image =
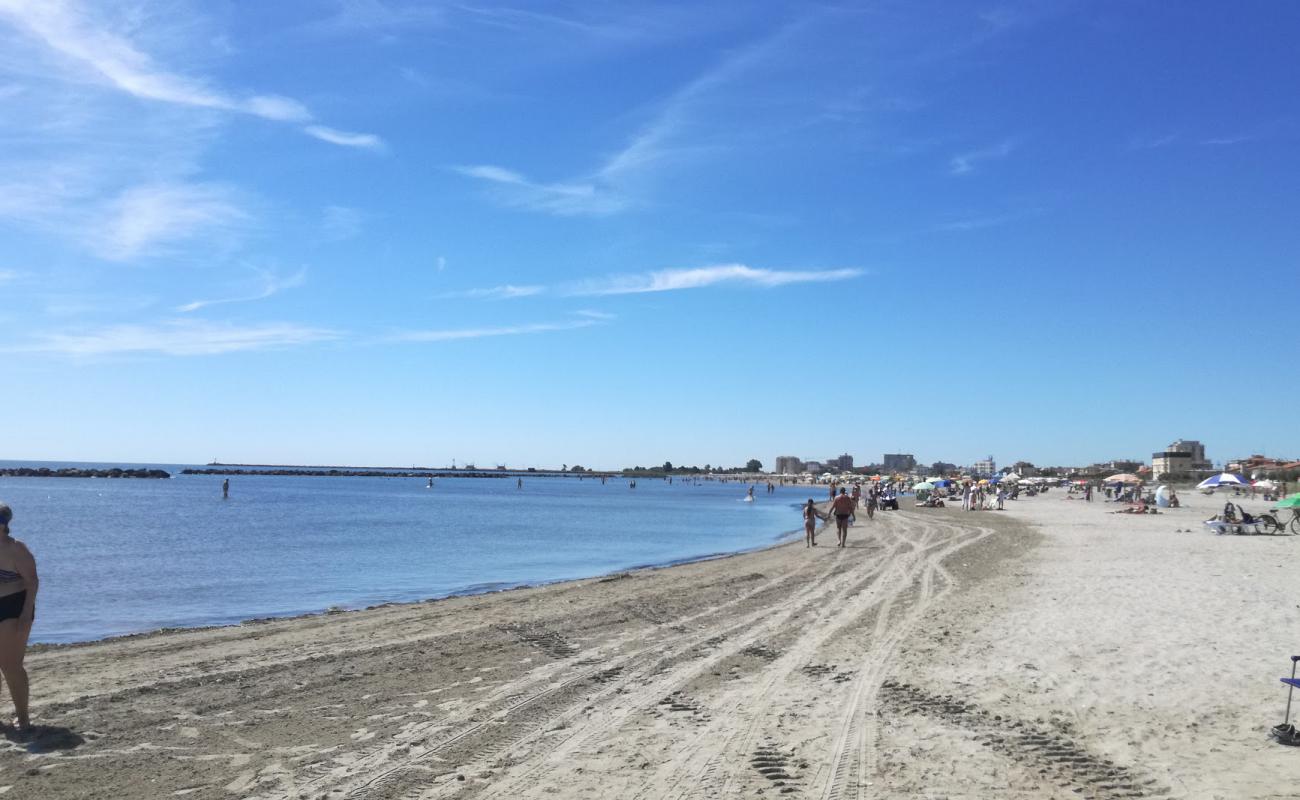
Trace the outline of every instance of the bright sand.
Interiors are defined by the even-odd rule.
[[[1300,751],[1271,743],[1266,730],[1282,718],[1289,655],[1300,650],[1295,568],[1300,537],[1214,536],[1199,525],[1226,499],[1184,495],[1189,507],[1147,517],[1111,515],[1112,503],[1075,501],[1057,491],[1010,503],[1006,512],[909,509],[858,521],[843,552],[824,530],[814,551],[796,543],[726,559],[492,595],[37,650],[29,658],[39,735],[32,743],[0,742],[0,792],[15,797],[90,798],[776,797],[1294,797],[1300,782]]]

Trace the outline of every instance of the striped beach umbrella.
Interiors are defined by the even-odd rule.
[[[1212,488],[1220,486],[1248,486],[1250,481],[1239,475],[1225,472],[1211,477],[1204,480],[1197,485],[1197,489],[1206,488]]]

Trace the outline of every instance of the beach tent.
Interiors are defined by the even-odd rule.
[[[1035,481],[1031,479],[1022,479],[1018,481],[1019,485],[1026,486],[1031,486],[1035,484]]]
[[[1295,493],[1278,502],[1277,507],[1280,508],[1300,508],[1300,493]]]
[[[1131,473],[1121,473],[1105,478],[1103,482],[1108,484],[1112,483],[1133,484],[1139,484],[1143,482],[1141,478]]]
[[[1197,489],[1212,488],[1220,486],[1247,486],[1249,482],[1240,475],[1224,472],[1206,479],[1197,485]]]
[[[1170,491],[1167,485],[1160,485],[1155,492],[1156,505],[1160,508],[1166,508],[1170,507]]]
[[[934,487],[939,488],[944,488],[948,487],[951,483],[951,481],[944,479],[940,479],[931,481]]]
[[[1012,472],[1006,474],[1001,477],[1001,480],[1006,481],[1018,481],[1022,478],[1019,474]]]

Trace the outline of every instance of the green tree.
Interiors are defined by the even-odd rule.
[[[661,468],[665,472],[669,472],[673,471],[674,467],[671,461],[665,461]]]
[[[750,459],[746,464],[746,470],[750,472],[758,472],[762,470],[762,463],[756,459]]]

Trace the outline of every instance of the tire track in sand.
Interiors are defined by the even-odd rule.
[[[932,604],[956,588],[956,580],[943,566],[943,560],[964,548],[992,534],[993,528],[967,526],[957,522],[962,535],[924,559],[917,577],[917,597],[908,610],[894,623],[883,608],[873,635],[871,648],[858,666],[848,705],[842,716],[829,769],[818,775],[818,784],[825,773],[825,781],[814,794],[826,800],[862,799],[865,795],[867,777],[874,774],[876,769],[875,746],[876,735],[875,710],[876,700],[897,648]],[[935,591],[936,577],[943,588]]]
[[[277,791],[261,796],[257,800],[291,800],[295,797],[344,792],[350,800],[403,791],[399,785],[411,777],[423,785],[434,778],[426,765],[457,745],[474,743],[474,753],[487,752],[493,759],[509,749],[530,740],[577,714],[582,707],[623,691],[649,667],[674,659],[687,658],[693,650],[761,624],[769,613],[765,606],[722,627],[705,627],[684,638],[679,632],[681,626],[710,618],[721,610],[743,605],[751,599],[795,579],[807,569],[804,565],[732,599],[658,627],[668,641],[639,641],[636,648],[601,660],[600,654],[631,643],[641,633],[622,636],[580,660],[567,662],[539,677],[535,671],[496,690],[495,694],[507,702],[484,716],[481,705],[462,720],[433,720],[410,725],[388,740],[348,754],[345,764],[334,758],[334,766],[315,765],[306,781],[298,780],[296,790]],[[829,580],[845,580],[840,564],[831,563],[809,578],[802,592],[815,591]],[[538,708],[550,699],[562,703],[559,713]],[[587,694],[591,682],[604,685],[593,695]],[[565,678],[553,677],[576,667],[580,667]],[[523,734],[516,733],[516,727],[526,728]],[[419,795],[414,788],[406,794]]]

